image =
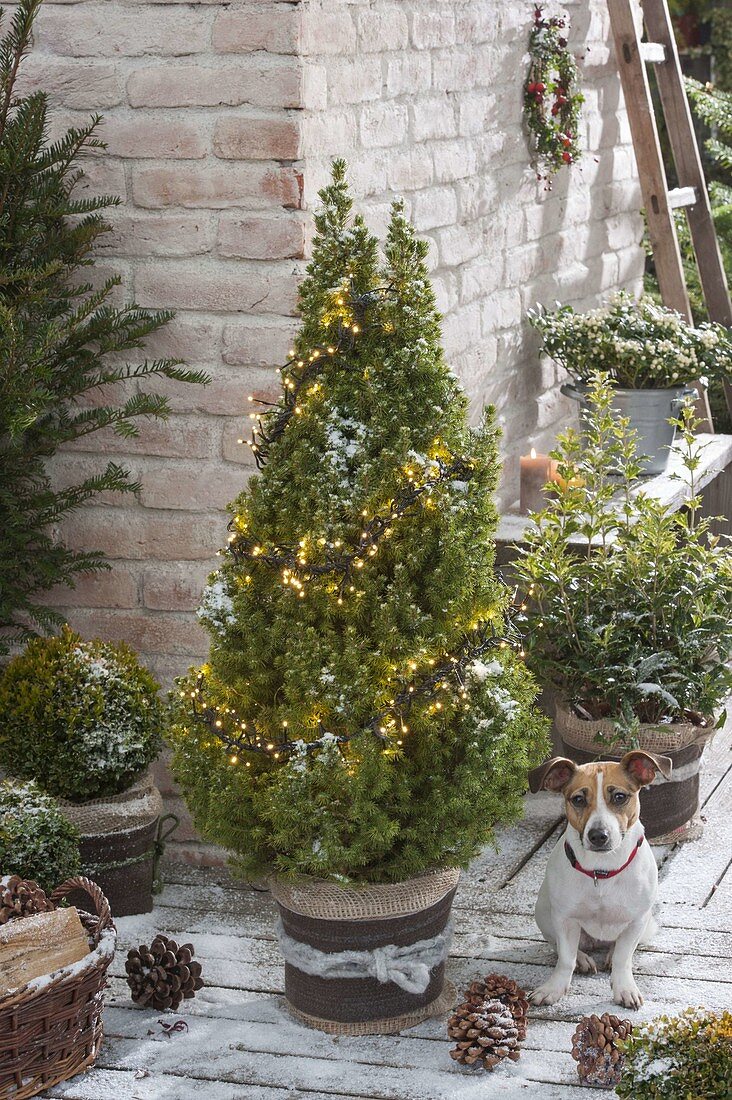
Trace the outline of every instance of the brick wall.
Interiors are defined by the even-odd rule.
[[[246,395],[272,388],[272,369],[290,344],[308,218],[303,208],[302,127],[310,93],[299,51],[302,12],[293,3],[136,3],[123,0],[47,1],[38,18],[35,49],[26,64],[26,80],[52,93],[55,128],[83,121],[94,110],[103,112],[107,154],[87,160],[85,187],[122,196],[123,204],[109,215],[116,232],[105,244],[97,275],[119,272],[123,279],[122,294],[150,307],[174,307],[177,319],[149,342],[149,355],[176,355],[213,376],[208,388],[162,382],[174,412],[167,423],[143,424],[137,442],[96,433],[56,463],[60,480],[99,464],[100,453],[122,460],[144,484],[139,499],[108,497],[76,516],[63,533],[74,547],[100,547],[112,561],[112,573],[80,581],[75,593],[59,592],[54,597],[82,633],[129,640],[164,682],[204,655],[207,638],[191,616],[217,548],[226,540],[223,507],[242,487],[249,470],[250,450],[237,444],[250,407]]]
[[[522,319],[529,305],[561,299],[588,306],[616,286],[638,286],[642,270],[640,201],[624,109],[609,39],[604,0],[570,2],[573,45],[587,52],[583,65],[585,159],[545,192],[529,168],[520,110],[532,0],[291,0],[168,2],[159,0],[45,0],[27,78],[51,92],[60,126],[102,111],[108,154],[88,160],[86,186],[123,197],[99,269],[122,273],[124,294],[147,306],[177,308],[177,319],[151,342],[150,354],[177,354],[214,377],[208,389],[166,383],[174,413],[168,423],[143,426],[138,442],[95,436],[58,460],[59,479],[98,464],[100,453],[122,457],[144,484],[139,500],[111,498],[85,509],[65,530],[72,545],[104,549],[113,564],[112,572],[55,597],[81,632],[129,640],[163,681],[205,655],[205,639],[192,614],[216,549],[224,539],[223,505],[240,490],[249,471],[249,450],[235,443],[246,427],[247,393],[269,391],[293,332],[297,285],[311,227],[310,213],[334,155],[347,156],[354,189],[373,227],[383,228],[392,196],[403,193],[411,216],[431,244],[430,263],[444,322],[445,350],[467,388],[475,415],[486,401],[496,403],[504,430],[504,505],[517,497],[517,456],[531,445],[546,449],[571,409],[558,392],[555,370],[536,355],[536,339]]]
[[[546,449],[572,408],[559,393],[554,366],[538,361],[535,336],[522,319],[531,305],[561,300],[588,307],[617,286],[638,289],[642,271],[640,197],[604,0],[584,0],[563,5],[572,19],[571,46],[586,55],[581,65],[582,89],[586,97],[583,124],[584,161],[556,177],[552,192],[545,192],[527,165],[527,145],[522,123],[522,89],[533,4],[527,0],[420,0],[420,4],[364,0],[313,0],[308,8],[312,34],[304,38],[305,64],[312,70],[311,85],[320,85],[320,110],[310,109],[304,121],[304,140],[309,153],[304,181],[304,202],[310,207],[336,153],[347,155],[354,184],[372,224],[382,224],[394,192],[406,195],[408,212],[422,235],[430,239],[432,275],[442,311],[445,348],[470,397],[475,414],[487,401],[496,404],[504,430],[503,503],[508,506],[517,498],[518,456],[530,444]]]

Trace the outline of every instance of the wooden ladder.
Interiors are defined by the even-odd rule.
[[[685,208],[704,297],[710,319],[732,328],[732,305],[712,215],[705,178],[682,73],[667,0],[642,0],[642,14],[648,41],[642,41],[642,27],[637,19],[638,7],[634,0],[607,0],[612,32],[637,165],[650,239],[663,303],[693,321],[673,212],[675,208]],[[669,190],[646,65],[655,66],[656,81],[680,187]],[[706,430],[713,430],[707,396],[704,392],[699,412],[707,421]],[[732,386],[725,381],[726,400],[732,415]]]

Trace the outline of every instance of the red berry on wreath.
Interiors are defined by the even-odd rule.
[[[542,82],[537,82],[535,86],[536,91],[543,94],[546,90],[546,85]]]
[[[571,163],[572,159],[571,153],[565,150],[562,154],[562,158],[565,163]]]

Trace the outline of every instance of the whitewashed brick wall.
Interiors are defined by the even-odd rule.
[[[603,0],[571,2],[572,44],[583,53],[585,159],[544,191],[528,166],[521,108],[532,0],[291,0],[168,2],[161,0],[47,0],[38,22],[35,50],[26,66],[29,81],[51,92],[58,127],[101,110],[108,153],[88,160],[88,187],[122,196],[99,269],[122,274],[124,294],[147,306],[177,308],[177,320],[151,343],[150,354],[177,354],[214,376],[208,389],[166,383],[174,411],[169,423],[144,425],[138,442],[94,436],[59,462],[60,477],[97,464],[100,453],[123,458],[144,483],[140,499],[108,499],[84,510],[65,530],[74,546],[103,548],[114,570],[56,598],[83,633],[128,639],[164,680],[205,654],[205,638],[192,616],[207,571],[225,535],[222,506],[240,490],[249,471],[249,449],[237,446],[247,412],[247,393],[269,391],[295,325],[296,291],[311,228],[311,211],[333,155],[347,156],[354,189],[373,226],[382,229],[392,196],[402,193],[418,228],[431,242],[431,267],[444,320],[445,347],[478,412],[484,402],[495,401],[504,427],[504,504],[516,497],[517,455],[532,444],[547,448],[570,408],[558,393],[555,372],[536,355],[536,339],[523,320],[527,307],[559,298],[588,305],[617,286],[638,286],[643,264],[638,188]]]

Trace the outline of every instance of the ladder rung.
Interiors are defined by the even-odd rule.
[[[662,63],[666,61],[666,48],[662,43],[648,42],[639,43],[640,55],[643,61],[649,63]]]
[[[671,209],[677,209],[695,205],[697,201],[697,193],[695,187],[679,187],[668,191],[668,204]]]

